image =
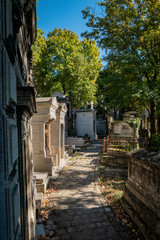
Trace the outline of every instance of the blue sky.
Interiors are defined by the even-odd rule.
[[[37,26],[46,32],[46,35],[49,31],[54,30],[55,27],[64,29],[65,28],[74,32],[80,37],[81,32],[85,31],[87,28],[85,24],[85,20],[83,18],[81,11],[82,10],[88,6],[95,8],[97,0],[39,0],[37,6],[37,13],[38,19]]]
[[[60,28],[70,30],[76,33],[79,37],[81,40],[81,33],[87,30],[88,29],[86,25],[85,26],[86,21],[83,18],[83,16],[81,10],[85,9],[86,7],[91,6],[96,12],[97,8],[96,3],[99,0],[38,0],[37,7],[37,16],[38,18],[37,27],[43,30],[46,34],[50,31],[54,30],[54,28]],[[102,56],[102,50],[101,52],[100,50],[101,54]]]

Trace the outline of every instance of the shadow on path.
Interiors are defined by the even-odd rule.
[[[119,235],[119,234],[123,235],[123,231],[121,227],[119,225],[119,230],[115,231],[114,227],[113,227],[104,211],[103,207],[99,206],[100,207],[87,209],[85,208],[75,208],[51,211],[49,217],[49,218],[46,223],[46,234],[47,234],[54,239],[53,237],[57,237],[55,239],[59,239],[86,240],[117,240],[122,239]],[[124,228],[124,236],[126,235],[126,231]],[[130,240],[131,238],[127,239]]]
[[[50,210],[48,218],[46,222],[46,235],[49,236],[49,239],[56,240],[70,239],[75,240],[119,240],[121,239],[132,240],[131,236],[128,236],[127,228],[120,226],[110,209],[106,206],[102,206],[99,197],[96,190],[95,181],[96,179],[95,170],[99,152],[102,148],[102,142],[98,142],[92,144],[89,148],[79,152],[69,160],[64,169],[55,183],[55,188],[56,190],[45,196],[49,201],[49,208]]]

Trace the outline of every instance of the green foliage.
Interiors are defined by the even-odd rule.
[[[39,96],[51,96],[54,91],[61,91],[66,94],[70,97],[73,109],[82,107],[83,105],[88,104],[91,100],[96,101],[95,95],[97,87],[95,82],[99,74],[100,70],[102,66],[99,51],[96,45],[96,42],[89,39],[84,39],[84,41],[79,41],[78,36],[73,32],[68,30],[64,30],[55,28],[54,31],[50,32],[47,38],[45,38],[42,31],[40,29],[38,35],[37,40],[33,48],[34,54],[34,64],[33,73],[35,85]]]
[[[134,124],[136,128],[139,129],[141,124],[141,122],[139,118],[135,118],[131,120],[125,120],[125,122],[129,124],[129,126],[133,128]]]
[[[133,128],[134,124],[136,128],[136,135],[138,139],[139,135],[139,131],[141,123],[140,119],[139,118],[135,118],[131,120],[127,120],[124,122],[128,123],[129,126]]]
[[[37,36],[35,44],[32,46],[33,54],[34,63],[35,65],[41,61],[41,55],[46,47],[46,38],[44,37],[45,31],[44,33],[41,29],[37,29]]]
[[[105,48],[107,65],[99,82],[102,86],[107,99],[108,99],[108,106],[117,106],[118,108],[129,107],[137,107],[139,110],[143,108],[147,109],[153,121],[151,121],[151,132],[155,131],[154,123],[155,121],[155,105],[157,110],[157,114],[159,114],[160,84],[160,49],[159,45],[160,39],[160,4],[159,0],[149,1],[141,1],[127,0],[123,1],[111,0],[105,0],[98,3],[102,11],[102,14],[98,16],[92,13],[92,9],[88,8],[82,11],[85,19],[88,19],[87,26],[91,28],[91,31],[83,33],[82,36],[90,37],[96,39],[97,42],[104,50]]]
[[[151,136],[151,137],[149,141],[149,150],[155,151],[156,152],[160,152],[160,134],[154,134],[152,135]]]

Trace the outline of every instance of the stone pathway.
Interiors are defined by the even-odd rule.
[[[61,240],[65,239],[80,240],[116,240],[125,239],[129,240],[132,239],[127,236],[126,229],[119,225],[114,216],[109,208],[102,203],[100,196],[99,189],[96,184],[97,178],[95,171],[96,163],[98,158],[98,154],[103,143],[98,142],[93,144],[88,149],[81,152],[76,153],[74,157],[70,159],[64,169],[55,183],[57,190],[49,194],[50,207],[52,208],[56,205],[56,209],[50,211],[48,219],[46,222],[46,235],[52,240]]]

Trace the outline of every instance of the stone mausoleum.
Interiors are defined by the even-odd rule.
[[[79,137],[84,137],[86,136],[91,137],[92,140],[96,139],[97,135],[96,132],[96,111],[93,109],[80,109],[75,111],[76,121],[76,135]]]
[[[33,148],[34,172],[48,172],[48,174],[53,176],[57,166],[63,166],[65,162],[65,150],[64,146],[65,128],[65,115],[67,108],[65,103],[59,103],[55,97],[50,97],[46,98],[36,98],[37,108],[37,112],[34,116],[32,120],[33,136]]]
[[[32,51],[31,46],[34,42],[36,37],[36,0],[0,0],[0,239],[7,240],[35,240],[35,179],[33,173],[32,135],[31,122],[32,116],[36,110],[35,95],[32,78]]]

